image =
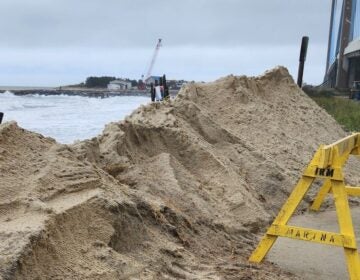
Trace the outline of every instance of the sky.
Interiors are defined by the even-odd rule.
[[[330,20],[331,0],[180,0],[0,0],[0,86],[56,86],[81,83],[89,76],[112,76],[139,79],[146,73],[158,38],[162,38],[163,44],[159,52],[152,74],[157,75],[167,74],[168,79],[180,79],[200,81],[211,81],[230,74],[239,75],[258,75],[278,65],[286,66],[296,80],[300,46],[302,36],[310,36],[309,46],[303,82],[316,85],[322,82],[325,70],[329,24]]]

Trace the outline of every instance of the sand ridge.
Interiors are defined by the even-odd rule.
[[[19,128],[14,122],[0,125],[0,277],[7,279],[297,279],[269,263],[261,265],[248,264],[247,259],[257,242],[258,238],[291,191],[301,171],[320,143],[330,143],[346,135],[341,127],[298,88],[285,68],[278,67],[258,77],[229,76],[210,83],[193,83],[183,88],[174,100],[142,106],[123,121],[108,124],[102,134],[97,137],[71,145],[60,145],[53,140]],[[348,166],[348,181],[355,185],[360,182],[353,160]]]

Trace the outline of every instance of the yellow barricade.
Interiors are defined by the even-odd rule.
[[[286,202],[251,256],[249,261],[258,263],[262,261],[273,245],[278,237],[284,237],[318,243],[328,245],[339,246],[344,248],[349,275],[351,280],[360,280],[360,260],[357,248],[356,238],[354,232],[351,214],[348,201],[348,196],[360,196],[360,187],[354,187],[345,185],[343,171],[343,167],[350,155],[360,155],[360,133],[356,133],[327,146],[322,145],[317,151],[309,164]],[[323,180],[323,184],[318,193],[311,207],[312,210],[318,210],[327,194],[332,194],[334,199],[340,229],[340,233],[329,232],[286,225],[311,186],[316,177]]]

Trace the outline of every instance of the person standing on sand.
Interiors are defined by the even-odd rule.
[[[163,77],[160,77],[160,83],[161,97],[162,101],[164,98],[164,86]]]
[[[162,97],[161,88],[157,80],[155,80],[155,101],[162,101]]]

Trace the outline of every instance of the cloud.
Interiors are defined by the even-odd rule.
[[[2,64],[0,79],[0,85],[41,85],[45,86],[71,84],[84,81],[87,76],[96,75],[106,75],[139,79],[146,71],[152,53],[152,49],[124,49],[120,51],[116,49],[83,48],[55,49],[27,50],[16,49],[10,50],[0,49],[0,60]],[[277,46],[266,45],[250,47],[199,47],[185,46],[163,48],[160,52],[152,74],[159,74],[166,73],[169,78],[183,79],[201,81],[210,81],[229,74],[242,75],[259,75],[267,69],[280,65],[288,67],[292,75],[296,78],[297,72],[299,49],[299,45],[291,45]],[[309,49],[304,79],[307,83],[319,83],[323,77],[326,49],[321,45],[312,45]]]
[[[1,0],[0,33],[2,37],[0,48],[0,84],[28,84],[57,85],[82,81],[86,76],[107,74],[135,78],[139,77],[145,71],[158,38],[163,38],[163,46],[154,70],[169,74],[175,78],[184,78],[192,80],[210,80],[220,76],[232,73],[241,74],[258,74],[280,63],[289,67],[294,75],[296,71],[299,45],[303,34],[310,37],[309,53],[305,75],[309,82],[320,82],[324,71],[331,1],[295,0],[254,0],[250,1],[238,0],[153,0],[105,0]]]
[[[257,44],[282,44],[298,42],[300,36],[308,34],[315,43],[326,41],[329,20],[330,0],[324,1],[305,0],[301,1],[289,0],[254,0],[250,1],[234,0],[185,0],[181,1],[173,0],[158,0],[154,1],[142,0],[109,0],[105,1],[95,0],[1,0],[0,8],[3,12],[0,18],[0,32],[3,37],[3,46],[28,46],[33,47],[56,46],[75,46],[150,47],[156,38],[163,37],[167,46],[184,45],[217,46],[237,46]]]

